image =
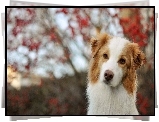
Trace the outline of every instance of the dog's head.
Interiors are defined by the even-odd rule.
[[[132,85],[132,82],[135,80],[136,76],[135,74],[137,69],[143,64],[145,60],[145,56],[143,52],[139,49],[139,47],[137,43],[132,43],[126,39],[124,38],[117,37],[113,37],[105,33],[101,34],[100,32],[97,36],[97,37],[91,39],[91,46],[92,58],[90,62],[89,76],[90,80],[92,83],[101,82],[105,83],[107,85],[114,87],[118,86],[118,85],[123,83],[124,84]],[[128,84],[128,82],[124,80],[126,79],[131,81],[130,82],[131,84]],[[121,81],[125,81],[124,83]]]

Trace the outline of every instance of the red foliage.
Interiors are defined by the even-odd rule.
[[[27,46],[28,47],[30,51],[35,50],[37,51],[39,48],[41,44],[41,42],[34,42],[33,39],[28,39],[24,38],[22,41],[22,45],[25,46]]]
[[[28,8],[26,8],[26,11],[31,15],[35,15],[35,13],[34,9]]]
[[[52,40],[56,39],[56,35],[52,32],[50,34],[50,40]]]
[[[81,21],[81,26],[83,27],[87,27],[89,25],[89,21],[88,18],[83,18],[79,21]]]
[[[22,31],[20,27],[18,26],[17,26],[13,28],[12,33],[16,38],[17,34],[21,33]]]
[[[15,22],[16,20],[16,26],[22,27],[25,26],[31,22],[30,20],[28,21],[22,19],[16,18]]]
[[[58,104],[58,99],[56,98],[52,98],[48,101],[49,105],[53,105],[57,106]]]
[[[30,46],[29,44],[29,48],[32,52],[32,50],[36,50],[37,51],[38,50],[41,43],[42,42],[31,42]]]
[[[11,103],[11,107],[12,106],[15,108],[19,106],[20,106],[22,110],[29,101],[28,94],[29,93],[25,91],[20,93],[20,94],[17,92],[14,94],[11,93],[13,92],[7,91],[7,100]]]
[[[142,115],[148,114],[147,113],[147,108],[149,107],[148,98],[146,97],[142,97],[144,96],[140,93],[138,93],[137,96],[137,103],[139,106],[139,110]]]
[[[28,70],[30,69],[30,65],[28,64],[24,66],[26,67],[25,68]]]
[[[80,9],[79,8],[75,8],[73,11],[73,14],[76,14],[74,15],[79,14]]]
[[[126,23],[130,22],[130,19],[128,18],[122,18],[121,17],[120,22],[121,25]]]
[[[63,8],[61,11],[62,13],[67,14],[68,14],[68,9],[67,8]]]
[[[67,8],[63,8],[61,9],[56,11],[56,13],[61,13],[68,14],[68,9]]]
[[[147,45],[147,41],[148,37],[146,32],[143,32],[143,25],[141,23],[142,17],[140,13],[140,9],[131,9],[133,15],[130,15],[134,17],[133,18],[129,18],[125,17],[125,18],[123,17],[119,19],[120,24],[123,28],[123,31],[124,35],[128,36],[128,38],[129,38],[133,41],[139,44],[140,47],[145,47]],[[120,10],[122,10],[121,8]]]
[[[78,17],[79,19],[79,26],[81,30],[83,27],[88,27],[89,25],[89,19],[88,18],[84,18]]]

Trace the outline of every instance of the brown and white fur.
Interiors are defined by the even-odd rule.
[[[139,114],[136,107],[136,103],[137,79],[136,71],[145,61],[145,57],[144,53],[140,50],[138,44],[134,43],[132,43],[126,39],[125,38],[117,37],[113,37],[105,33],[98,33],[97,37],[91,39],[91,46],[92,58],[91,58],[89,67],[88,76],[87,94],[88,100],[88,110],[87,114],[90,115],[137,115]]]

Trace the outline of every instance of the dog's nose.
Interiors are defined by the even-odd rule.
[[[107,82],[108,82],[113,78],[114,74],[112,71],[108,70],[106,70],[104,74],[104,77]]]

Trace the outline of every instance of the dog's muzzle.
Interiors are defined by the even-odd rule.
[[[114,73],[112,71],[108,70],[106,70],[104,74],[104,78],[105,78],[104,82],[107,84],[109,84],[113,78],[114,77]]]

